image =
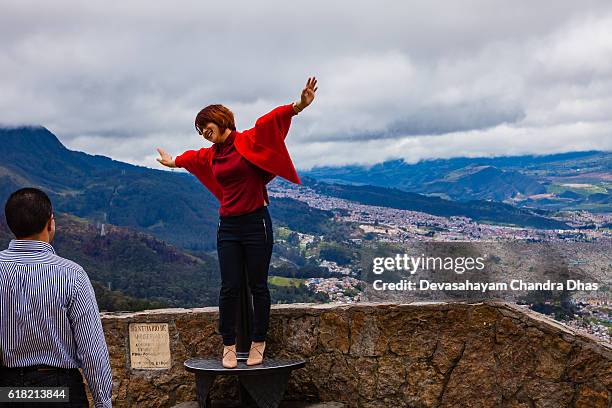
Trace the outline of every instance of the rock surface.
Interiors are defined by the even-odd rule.
[[[500,302],[479,303],[442,303],[322,305],[307,304],[273,305],[266,349],[267,357],[303,358],[307,361],[306,368],[293,371],[285,397],[289,400],[317,402],[339,402],[348,407],[573,407],[612,407],[612,345],[582,334],[543,316],[518,306]],[[193,375],[183,369],[183,361],[196,356],[221,357],[222,343],[217,331],[218,308],[170,309],[134,313],[102,314],[102,320],[110,353],[114,380],[113,407],[172,407],[182,403],[196,400]],[[135,322],[169,323],[172,366],[169,370],[132,370],[130,366],[128,325]],[[237,399],[236,378],[223,376],[217,379],[211,393],[213,400]]]

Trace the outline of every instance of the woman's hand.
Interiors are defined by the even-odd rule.
[[[311,77],[313,78],[308,78],[305,88],[302,90],[300,102],[294,103],[294,106],[298,112],[302,110],[311,104],[314,99],[316,90],[318,89],[316,86],[317,82],[316,77]]]
[[[161,157],[156,159],[158,162],[167,167],[174,168],[176,167],[175,162],[171,155],[170,155],[162,149],[160,148],[156,148],[159,153]]]

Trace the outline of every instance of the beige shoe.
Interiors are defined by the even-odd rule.
[[[236,346],[235,344],[231,346],[224,346],[223,353],[222,363],[223,367],[228,368],[233,368],[237,367],[237,361]]]
[[[265,342],[252,342],[248,358],[246,363],[248,366],[253,365],[261,364],[263,361],[263,355],[265,347]]]

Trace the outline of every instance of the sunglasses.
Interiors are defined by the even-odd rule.
[[[206,129],[204,133],[208,136],[210,136],[212,134],[212,130],[210,129]],[[196,130],[199,135],[203,135],[203,131],[196,126],[195,125]]]

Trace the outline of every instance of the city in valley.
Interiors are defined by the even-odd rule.
[[[570,229],[542,229],[482,223],[463,216],[442,217],[421,212],[369,205],[321,194],[306,186],[298,186],[286,183],[270,183],[269,196],[298,200],[313,208],[333,212],[333,222],[354,226],[349,234],[333,242],[355,256],[342,262],[321,255],[317,247],[327,240],[327,236],[295,232],[303,255],[335,275],[327,278],[316,277],[305,279],[304,284],[313,292],[326,294],[330,301],[347,303],[372,300],[396,299],[387,292],[374,290],[366,277],[372,268],[372,257],[380,256],[380,248],[394,248],[396,253],[417,252],[409,248],[455,243],[481,249],[494,275],[489,281],[507,281],[519,277],[534,284],[520,284],[503,293],[507,299],[529,306],[535,301],[522,298],[531,291],[546,294],[555,290],[569,297],[572,312],[558,312],[559,304],[568,304],[554,297],[539,300],[545,309],[568,325],[609,341],[612,333],[612,325],[610,280],[612,263],[605,248],[612,248],[611,214],[582,211],[559,211],[553,218],[568,224]],[[538,267],[554,258],[559,272],[556,281],[566,283],[558,287],[537,288],[539,282],[545,282],[546,270],[539,276]],[[568,279],[564,273],[577,273],[581,279]],[[386,293],[383,297],[377,297],[373,292]],[[417,299],[408,297],[400,300],[412,301]],[[278,237],[281,242],[285,232]]]

